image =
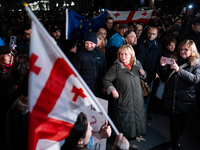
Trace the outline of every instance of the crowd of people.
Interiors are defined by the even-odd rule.
[[[65,11],[53,12],[35,12],[36,15],[47,30],[54,41],[60,48],[68,58],[91,90],[95,96],[108,100],[108,113],[116,126],[120,133],[117,137],[114,145],[114,149],[129,149],[130,146],[128,140],[133,138],[145,136],[147,130],[147,119],[152,120],[152,116],[148,113],[149,103],[155,99],[153,89],[157,88],[156,80],[165,83],[164,93],[162,99],[162,108],[168,113],[171,120],[170,128],[172,148],[174,150],[181,150],[182,148],[179,139],[190,115],[195,113],[197,100],[196,95],[196,91],[199,87],[200,75],[199,57],[200,47],[200,17],[196,16],[190,11],[185,12],[183,9],[179,14],[167,13],[155,10],[147,25],[140,21],[136,23],[131,22],[122,24],[116,22],[108,15],[105,22],[105,26],[99,29],[97,33],[93,32],[85,33],[83,47],[78,49],[74,41],[65,39]],[[0,141],[6,141],[2,144],[7,150],[22,149],[28,149],[27,137],[28,109],[28,92],[29,49],[31,34],[31,22],[26,13],[22,12],[17,13],[11,12],[1,12],[0,19],[0,89],[1,99],[4,103],[1,107],[1,117],[3,121],[1,125]],[[90,149],[94,143],[95,136],[91,135],[92,128],[89,123],[85,114],[80,113],[75,124],[69,135],[66,139],[62,149]],[[99,131],[100,139],[115,136],[107,122]],[[144,97],[141,85],[141,79],[151,88],[149,94]],[[15,139],[16,135],[20,135],[19,139]],[[170,64],[166,58],[171,58]],[[11,38],[15,39],[14,43]]]

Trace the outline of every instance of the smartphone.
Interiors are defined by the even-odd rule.
[[[183,7],[183,10],[185,14],[186,12],[186,7]]]
[[[166,57],[163,57],[163,61],[164,60],[166,64],[171,64],[169,65],[173,64],[173,61],[174,59]]]
[[[12,46],[13,44],[16,45],[16,43],[17,37],[15,36],[10,36],[10,39],[9,46],[12,50]]]

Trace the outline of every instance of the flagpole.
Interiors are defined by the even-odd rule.
[[[112,127],[116,134],[118,135],[119,133],[118,129],[116,127],[110,118],[101,105],[97,99],[89,88],[85,82],[74,67],[71,63],[66,57],[64,53],[62,52],[58,46],[58,45],[55,44],[55,47],[56,49],[67,63],[69,66],[73,71],[76,75],[77,77],[83,85],[84,87],[92,98],[96,104],[103,113]],[[44,33],[47,39],[50,39],[48,40],[52,41],[52,38],[51,37],[44,27],[40,22],[35,15],[30,9],[31,8],[29,8],[27,3],[24,4],[24,5],[29,17],[30,17],[30,19],[36,23]]]

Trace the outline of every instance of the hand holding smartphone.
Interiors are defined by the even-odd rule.
[[[165,63],[170,65],[173,64],[174,60],[174,59],[166,57],[162,57],[162,58]]]

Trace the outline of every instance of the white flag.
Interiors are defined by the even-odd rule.
[[[149,21],[149,20],[151,17],[153,10],[145,10],[143,11],[108,11],[108,12],[112,18],[113,18],[114,22],[119,22],[120,24],[124,23],[128,24],[130,22],[136,23],[140,21],[146,24],[147,25]]]

